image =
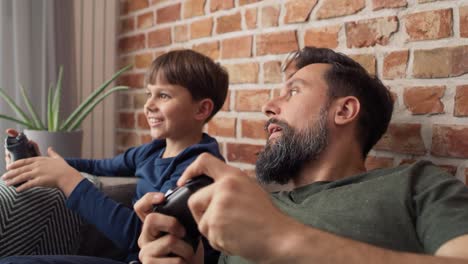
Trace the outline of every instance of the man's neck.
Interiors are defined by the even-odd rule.
[[[319,159],[310,162],[304,165],[299,175],[292,183],[295,188],[310,184],[319,181],[333,181],[341,179],[362,173],[366,171],[360,149],[353,147],[339,149],[336,145],[334,146],[330,146],[320,155]]]

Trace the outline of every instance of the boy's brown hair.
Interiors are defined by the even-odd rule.
[[[229,82],[228,74],[224,68],[208,57],[192,50],[174,50],[159,56],[153,62],[146,76],[145,85],[152,84],[156,84],[158,76],[162,77],[170,84],[182,86],[188,90],[194,100],[201,100],[207,98],[211,99],[214,104],[213,110],[211,114],[205,122],[208,122],[222,107],[226,98]]]

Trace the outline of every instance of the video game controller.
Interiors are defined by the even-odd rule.
[[[8,136],[5,140],[5,147],[9,152],[11,161],[13,162],[17,160],[38,156],[38,154],[34,148],[35,147],[31,144],[30,144],[28,139],[24,133],[19,133],[16,137],[12,136]],[[17,187],[23,183],[19,183],[13,186]]]
[[[173,190],[169,190],[165,195],[165,202],[153,206],[153,212],[157,212],[163,214],[175,217],[184,227],[186,231],[186,235],[183,239],[193,247],[194,251],[196,251],[201,236],[196,223],[188,207],[187,201],[190,196],[198,190],[212,183],[213,181],[210,177],[203,175],[187,181],[185,185],[178,187]]]

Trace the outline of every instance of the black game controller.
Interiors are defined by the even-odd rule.
[[[11,161],[13,162],[17,160],[38,156],[38,154],[34,148],[35,147],[31,144],[30,144],[28,139],[24,133],[19,133],[16,137],[12,136],[8,136],[5,140],[5,147],[9,152]],[[19,183],[13,186],[17,187],[23,183]]]
[[[188,207],[187,201],[190,196],[198,190],[212,183],[213,181],[210,177],[203,175],[194,178],[186,182],[186,184],[173,190],[169,190],[165,195],[165,200],[163,203],[155,205],[153,208],[153,212],[157,212],[163,214],[175,217],[184,227],[186,231],[186,236],[182,239],[191,245],[196,252],[200,238],[200,233],[196,223]]]

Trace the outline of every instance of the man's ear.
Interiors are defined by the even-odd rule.
[[[211,99],[206,98],[201,100],[197,103],[197,110],[194,116],[195,116],[195,119],[198,120],[202,121],[208,119],[212,112],[214,107],[214,103],[213,102]]]
[[[334,106],[335,104],[335,110],[334,121],[336,125],[344,125],[352,122],[356,120],[360,112],[360,103],[358,99],[356,97],[352,96],[346,96],[348,97],[343,97],[336,100]]]

